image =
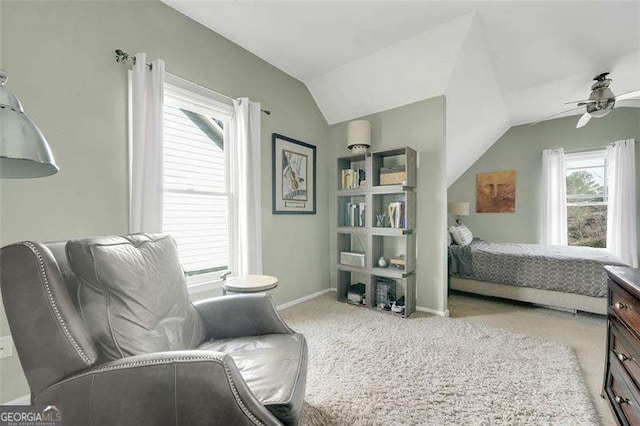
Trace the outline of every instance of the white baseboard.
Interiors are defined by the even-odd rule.
[[[30,399],[30,395],[28,394],[23,396],[22,396],[10,401],[8,401],[2,404],[3,405],[30,405],[31,400]]]
[[[276,306],[276,309],[279,310],[285,309],[290,307],[304,302],[320,296],[330,292],[333,289],[329,288],[328,288],[312,294],[291,301],[280,305]]]
[[[450,315],[449,310],[447,309],[443,311],[433,309],[419,306],[416,306],[416,311],[428,313],[445,317],[449,317]]]

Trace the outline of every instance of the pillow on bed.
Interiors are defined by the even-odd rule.
[[[449,228],[451,235],[456,244],[463,246],[470,244],[473,240],[473,236],[470,230],[463,224],[458,225],[454,225]]]

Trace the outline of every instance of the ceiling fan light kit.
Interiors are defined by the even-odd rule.
[[[584,108],[585,112],[578,121],[576,128],[584,127],[588,123],[592,117],[597,118],[603,117],[610,113],[616,105],[616,101],[622,101],[640,97],[640,89],[629,92],[616,96],[609,87],[613,80],[607,77],[609,73],[605,72],[598,75],[592,79],[595,81],[591,87],[591,93],[588,99],[584,100],[566,102],[565,104],[576,104],[576,108],[561,112],[550,116],[531,124],[532,126],[550,118],[576,110]]]

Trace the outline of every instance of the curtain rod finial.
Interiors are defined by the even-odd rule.
[[[116,62],[120,63],[124,63],[128,61],[129,60],[133,60],[133,61],[135,65],[135,57],[130,56],[129,54],[120,49],[116,49],[115,52],[116,58]]]

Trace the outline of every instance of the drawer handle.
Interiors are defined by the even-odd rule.
[[[629,403],[629,400],[616,395],[614,398],[615,402],[618,404],[622,404]]]
[[[619,361],[624,362],[631,358],[623,353],[619,352],[620,353],[616,353],[616,355],[619,360]]]
[[[618,302],[615,303],[614,306],[616,309],[621,310],[626,309],[626,305],[618,301]]]

